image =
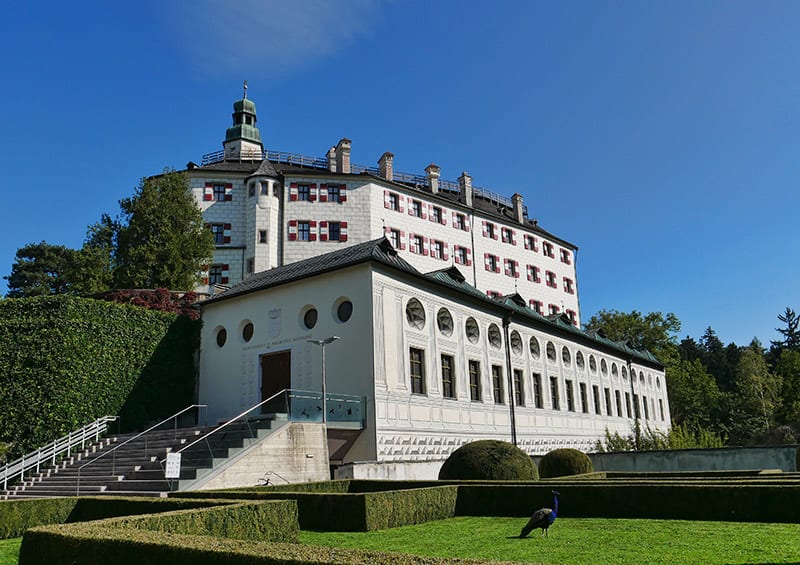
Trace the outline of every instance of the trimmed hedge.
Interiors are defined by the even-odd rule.
[[[79,522],[132,515],[149,514],[168,511],[216,506],[235,503],[235,501],[195,499],[169,499],[109,497],[87,498],[66,497],[20,500],[0,501],[0,539],[4,539],[21,536],[27,529],[36,526]]]
[[[300,529],[326,531],[368,531],[420,523],[454,516],[458,489],[457,485],[427,487],[391,491],[356,493],[311,493],[286,491],[278,492],[265,489],[230,490],[218,492],[202,491],[170,494],[171,498],[217,497],[231,499],[263,500],[290,499],[297,502]]]
[[[104,415],[120,415],[121,430],[140,429],[161,418],[171,415],[192,402],[195,382],[195,352],[199,346],[200,323],[182,316],[96,300],[61,295],[44,297],[0,300],[0,343],[9,344],[0,350],[0,440],[13,443],[10,460],[51,441]]]
[[[591,460],[586,454],[578,450],[569,448],[561,448],[549,452],[539,461],[539,471],[541,478],[550,478],[584,474],[593,472],[594,470]]]
[[[207,535],[216,537],[260,541],[296,543],[299,531],[297,504],[292,500],[275,500],[273,501],[251,501],[235,504],[214,506],[209,508],[182,510],[139,516],[130,516],[105,520],[103,524],[110,527],[131,528],[177,534]]]
[[[538,480],[539,476],[536,465],[526,453],[517,447],[509,443],[496,440],[480,440],[463,445],[451,454],[441,467],[438,478],[444,480]]]
[[[19,565],[40,565],[44,563],[69,563],[75,565],[140,565],[144,562],[148,565],[248,565],[327,565],[347,563],[354,565],[388,564],[393,565],[478,565],[497,563],[489,560],[426,557],[395,553],[311,546],[300,544],[270,543],[105,527],[100,522],[63,526],[47,526],[32,529],[25,534],[20,552]]]
[[[455,515],[526,517],[540,507],[549,506],[552,500],[551,489],[556,488],[560,493],[559,517],[591,517],[614,518],[708,520],[743,522],[775,522],[800,523],[800,486],[749,485],[745,484],[730,486],[715,484],[665,484],[657,482],[633,484],[593,484],[589,482],[552,482],[545,485],[529,486],[460,486]]]

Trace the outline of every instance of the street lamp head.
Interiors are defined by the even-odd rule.
[[[329,337],[321,340],[307,339],[306,341],[310,343],[322,346],[329,344],[335,341],[340,339],[340,337],[338,336],[331,336]]]

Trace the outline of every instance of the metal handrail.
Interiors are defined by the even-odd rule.
[[[170,420],[175,419],[175,427],[174,425],[175,436],[177,436],[177,417],[194,408],[207,408],[208,405],[194,404],[187,407],[136,435],[126,440],[108,451],[102,453],[95,458],[78,468],[76,490],[76,496],[78,496],[80,491],[80,485],[81,473],[84,468],[95,463],[102,458],[113,453],[112,464],[112,476],[115,472],[115,455],[117,450],[128,443],[141,437],[147,434]],[[145,442],[145,457],[147,452],[147,446]]]
[[[254,410],[292,389],[284,389],[255,405],[219,426],[215,428],[200,438],[177,451],[176,453],[181,453],[191,447],[202,441],[206,441],[207,446],[208,444],[207,438],[226,428]]]
[[[22,477],[26,471],[34,467],[37,473],[42,463],[49,460],[51,464],[55,465],[57,457],[66,451],[67,457],[71,456],[72,449],[79,444],[84,447],[87,440],[92,437],[97,441],[101,435],[107,431],[109,423],[117,420],[119,416],[104,416],[87,425],[64,436],[28,454],[24,455],[19,459],[0,467],[0,476],[2,476],[3,490],[7,490],[8,482],[18,477]]]

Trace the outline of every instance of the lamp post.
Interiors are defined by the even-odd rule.
[[[326,385],[326,375],[325,352],[325,346],[341,338],[338,336],[331,336],[321,340],[308,339],[307,342],[320,346],[322,354],[322,423],[326,425],[327,419],[327,411],[326,398],[327,394]]]

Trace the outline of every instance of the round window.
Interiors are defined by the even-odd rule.
[[[562,348],[562,360],[563,364],[567,367],[569,367],[571,363],[571,355],[567,347],[565,346],[563,347]]]
[[[252,322],[247,322],[242,329],[242,338],[245,342],[249,342],[252,339],[254,331],[254,327]]]
[[[303,317],[303,321],[304,325],[307,329],[313,329],[318,321],[318,311],[313,307],[308,309],[305,313]]]
[[[603,360],[605,359],[601,360],[601,366],[600,364],[601,370],[601,372],[603,376],[607,376],[608,372],[607,364],[605,360]]]
[[[470,343],[477,343],[479,339],[480,335],[480,331],[477,323],[475,319],[470,317],[466,320],[465,327],[465,333],[467,338]]]
[[[594,373],[598,370],[597,369],[596,361],[593,355],[589,355],[589,367],[591,372]]]
[[[502,340],[500,331],[498,326],[494,323],[489,326],[487,333],[488,339],[491,346],[497,349],[501,347]]]
[[[540,345],[538,341],[535,337],[531,337],[529,343],[530,353],[534,359],[539,359],[540,355]]]
[[[627,381],[628,375],[627,370],[625,366],[622,366],[621,370],[622,378]]]
[[[453,319],[449,311],[444,308],[440,308],[437,314],[437,325],[439,329],[442,334],[448,337],[452,335],[453,331]]]
[[[225,345],[227,338],[227,332],[225,328],[219,328],[216,334],[216,342],[219,348]]]
[[[612,377],[616,379],[619,376],[618,367],[616,363],[612,363],[611,367],[611,371]]]
[[[424,308],[417,298],[413,298],[408,301],[406,308],[406,318],[409,325],[420,330],[424,328],[426,318]]]
[[[347,322],[350,318],[353,311],[353,307],[352,302],[346,300],[339,304],[337,311],[337,317],[340,322]]]
[[[576,364],[579,369],[583,370],[585,367],[585,361],[582,352],[578,351],[576,354]]]

